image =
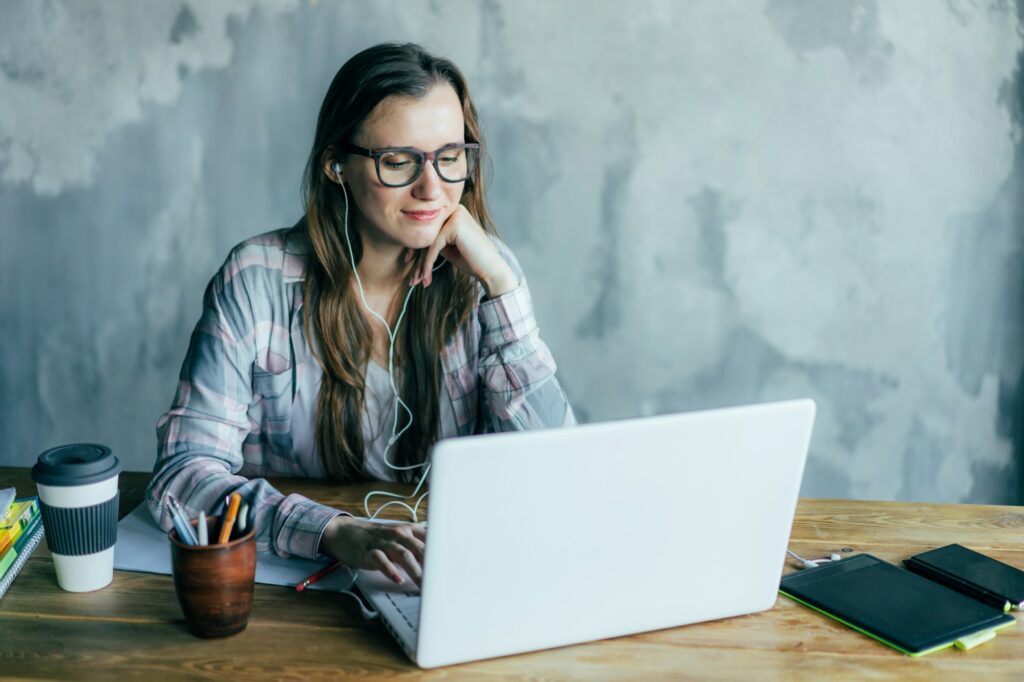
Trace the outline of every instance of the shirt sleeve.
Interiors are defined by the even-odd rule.
[[[343,513],[297,494],[283,495],[263,479],[248,479],[238,474],[243,465],[242,444],[252,429],[248,412],[253,401],[252,370],[256,355],[256,324],[244,270],[235,251],[205,290],[203,312],[193,333],[171,409],[157,423],[158,453],[153,477],[146,491],[146,501],[153,516],[164,530],[172,526],[165,499],[172,493],[193,517],[201,510],[211,515],[223,512],[225,497],[236,491],[249,504],[257,533],[257,548],[283,556],[317,557],[320,539],[330,520]]]
[[[486,431],[519,431],[575,425],[576,420],[570,404],[555,375],[557,367],[550,351],[540,337],[528,286],[517,260],[504,244],[498,242],[499,250],[518,278],[519,286],[511,291],[492,299],[485,298],[479,303],[480,345],[479,371],[482,388],[484,427]]]

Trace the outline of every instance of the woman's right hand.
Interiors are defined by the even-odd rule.
[[[321,539],[320,552],[329,555],[355,569],[378,570],[398,585],[405,579],[397,567],[401,567],[417,586],[421,583],[426,535],[426,529],[420,525],[404,523],[384,524],[348,516],[338,516],[329,523]]]

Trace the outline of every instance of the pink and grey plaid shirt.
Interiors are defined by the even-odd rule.
[[[281,495],[262,476],[320,476],[322,470],[304,465],[293,451],[291,418],[296,388],[296,367],[313,361],[304,332],[302,284],[310,247],[302,220],[296,226],[253,237],[234,248],[205,291],[203,313],[193,333],[171,409],[157,421],[158,455],[146,497],[151,512],[165,530],[172,524],[164,503],[166,494],[174,494],[191,514],[221,512],[225,495],[238,491],[255,511],[258,549],[286,556],[316,557],[321,536],[329,521],[341,512],[296,494]],[[470,319],[441,352],[442,384],[461,436],[485,432],[526,430],[575,425],[574,414],[555,376],[556,364],[539,335],[525,278],[513,254],[501,241],[495,243],[519,279],[520,287],[495,299],[479,299]]]

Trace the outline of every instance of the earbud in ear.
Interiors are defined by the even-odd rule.
[[[341,166],[339,162],[335,162],[332,167],[332,169],[335,173],[336,174],[340,174],[341,170]]]

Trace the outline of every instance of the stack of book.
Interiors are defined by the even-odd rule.
[[[4,595],[44,535],[38,497],[15,499],[15,488],[0,489],[0,598]]]

